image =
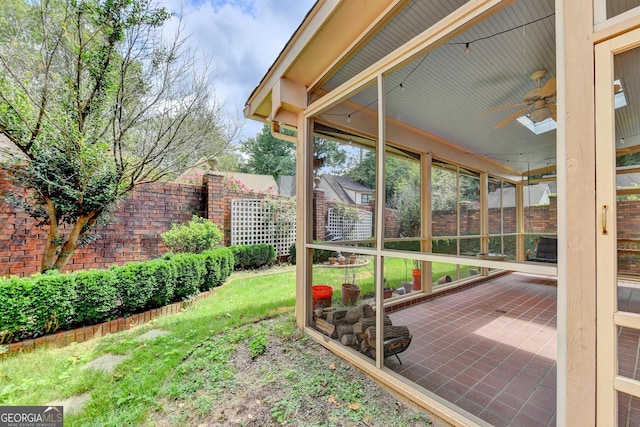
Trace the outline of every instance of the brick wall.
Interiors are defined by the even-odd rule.
[[[154,183],[141,186],[119,204],[117,211],[113,215],[115,222],[97,228],[94,233],[101,237],[89,244],[77,249],[66,266],[65,271],[73,271],[92,268],[107,268],[112,265],[155,258],[166,252],[160,236],[162,232],[169,230],[172,223],[185,223],[195,214],[203,216],[205,207],[205,196],[201,186],[169,183]],[[39,271],[46,239],[46,233],[35,226],[34,221],[24,213],[3,200],[0,205],[0,276],[17,275],[28,275]],[[15,189],[5,177],[0,183],[0,190],[3,195]]]
[[[231,204],[232,199],[261,199],[266,195],[235,185],[220,174],[210,173],[204,177],[203,185],[168,183],[156,183],[140,186],[121,203],[113,216],[115,222],[95,229],[100,238],[76,251],[67,265],[66,271],[94,268],[107,268],[112,265],[155,258],[166,252],[160,236],[174,223],[185,223],[195,214],[206,217],[219,226],[223,232],[225,245],[230,244]],[[0,198],[0,276],[17,275],[28,275],[39,271],[46,237],[45,232],[36,227],[32,219]],[[555,196],[547,206],[533,206],[525,209],[525,233],[556,233],[557,202]],[[637,214],[640,201],[618,202],[618,234],[620,238],[640,239],[640,219]],[[313,239],[325,239],[327,214],[332,203],[326,201],[323,191],[314,191],[313,206],[314,216]],[[456,216],[454,211],[434,211],[433,222],[434,235],[449,235],[456,225]],[[471,206],[464,206],[461,222],[464,229],[472,231],[479,227],[479,211]],[[386,209],[385,238],[397,237],[400,224],[394,209]],[[510,208],[503,210],[507,228],[515,230],[515,209]],[[7,176],[0,176],[0,196],[15,190]],[[640,256],[633,255],[633,259],[625,261],[625,270],[639,270]],[[490,224],[497,224],[499,210],[490,210]],[[374,201],[367,205],[357,205],[362,209],[373,211]]]
[[[557,197],[551,197],[549,205],[532,206],[524,208],[524,223],[525,233],[534,234],[557,233]],[[456,235],[450,230],[456,230],[456,210],[445,210],[433,212],[433,232],[435,236]],[[460,229],[463,234],[479,234],[480,226],[480,214],[479,209],[463,204],[460,210]],[[504,232],[516,232],[516,208],[503,208]],[[489,212],[489,224],[490,234],[500,234],[500,208],[491,208]],[[637,227],[640,236],[640,222]]]

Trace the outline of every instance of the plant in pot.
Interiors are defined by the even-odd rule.
[[[393,289],[387,285],[387,279],[385,276],[384,281],[383,294],[383,298],[389,298],[391,297],[393,293]]]
[[[413,283],[412,281],[408,281],[408,260],[406,259],[404,260],[405,266],[405,281],[401,281],[403,282],[401,284],[405,294],[410,293],[413,289]]]
[[[341,296],[342,303],[345,305],[355,305],[359,297],[361,288],[356,284],[356,272],[355,268],[344,268],[344,281],[342,285]]]
[[[421,280],[421,276],[420,261],[418,260],[414,260],[413,263],[414,263],[414,267],[412,271],[413,283],[413,290],[421,290],[422,286]]]

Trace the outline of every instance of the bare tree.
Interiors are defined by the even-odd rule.
[[[138,185],[173,176],[200,161],[219,155],[235,137],[239,129],[237,122],[226,120],[222,107],[216,102],[207,64],[198,63],[196,54],[187,48],[180,24],[172,41],[162,38],[162,28],[171,15],[152,0],[7,0],[8,6],[0,9],[0,134],[5,135],[16,150],[8,150],[6,168],[27,192],[8,195],[12,200],[23,207],[49,233],[41,270],[62,269],[77,247],[90,240],[92,228],[128,193]]]

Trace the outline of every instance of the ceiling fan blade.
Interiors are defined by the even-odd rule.
[[[556,92],[556,79],[555,77],[551,77],[542,87],[540,91],[540,97],[542,98],[546,98],[552,96],[554,96]]]
[[[487,114],[506,109],[515,107],[524,106],[526,105],[527,107],[531,104],[528,102],[518,102],[520,103],[516,103],[502,106],[491,109],[486,110],[482,113]]]
[[[517,111],[505,119],[501,122],[494,126],[494,129],[498,129],[503,127],[510,122],[515,119],[516,119],[521,116],[528,110],[529,106],[527,106]]]

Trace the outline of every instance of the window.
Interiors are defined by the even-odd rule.
[[[362,193],[360,198],[361,200],[360,199],[361,204],[368,204],[370,200],[374,199],[372,194],[366,194]]]

